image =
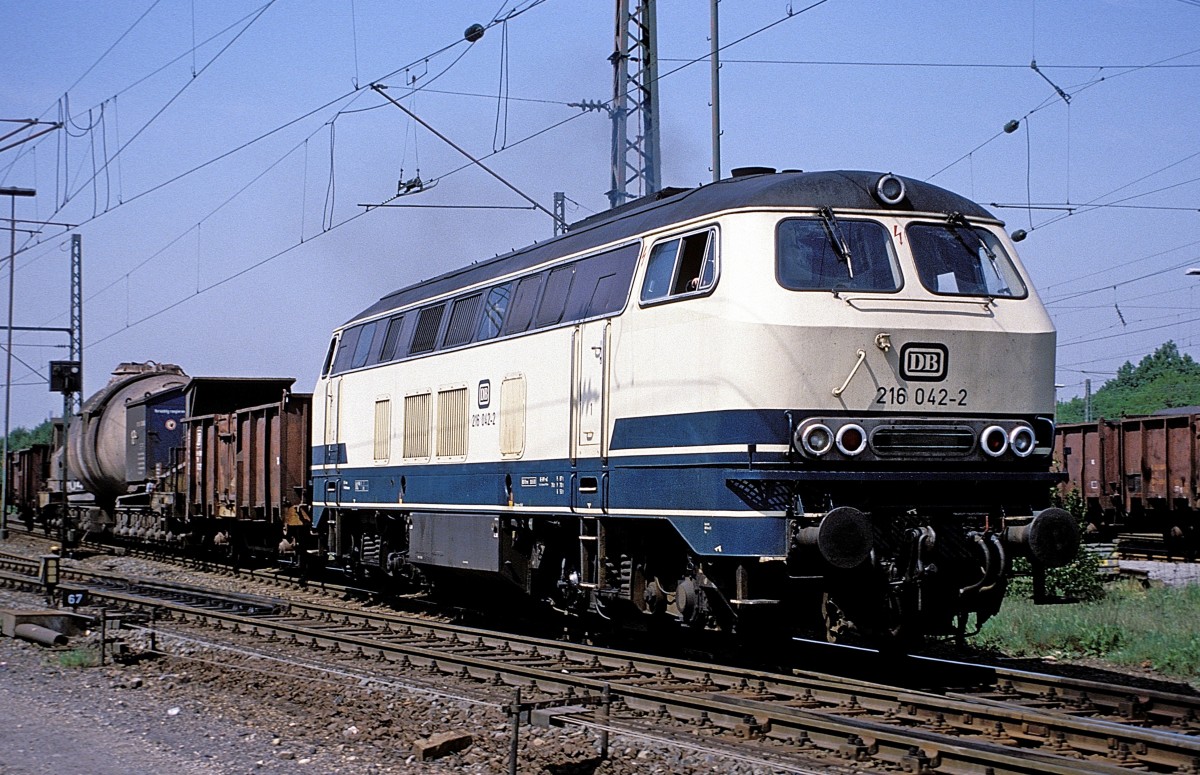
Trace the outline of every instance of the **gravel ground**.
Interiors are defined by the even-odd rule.
[[[103,667],[69,667],[81,650],[95,645],[96,635],[76,637],[68,648],[53,650],[0,636],[0,774],[119,775],[132,772],[210,775],[241,773],[507,773],[511,724],[499,706],[512,692],[500,687],[489,705],[470,700],[481,692],[479,683],[456,686],[453,677],[403,672],[399,667],[336,656],[188,626],[167,625],[186,639],[159,636],[168,656]],[[730,759],[614,735],[608,760],[597,759],[594,733],[574,727],[546,729],[525,725],[520,732],[519,772],[552,775],[632,775],[636,773],[764,773],[769,771]],[[212,576],[184,572],[143,559],[94,557],[81,564],[217,587]],[[438,733],[470,731],[474,742],[465,751],[422,763],[412,755],[414,742]],[[37,596],[0,589],[0,608],[35,609],[43,602]],[[285,590],[247,588],[245,580],[215,579],[241,591],[289,596]],[[127,634],[133,654],[146,643],[144,633]],[[451,696],[431,694],[424,687],[433,685]],[[309,669],[319,659],[329,671]],[[257,658],[252,652],[268,654],[274,661]],[[378,679],[393,683],[381,689]]]
[[[1134,571],[1140,574],[1145,573],[1150,580],[1160,582],[1168,586],[1180,586],[1200,583],[1200,563],[1185,563],[1121,560],[1119,564],[1121,569]]]
[[[0,772],[23,775],[53,772],[59,775],[123,775],[130,772],[219,774],[242,773],[506,773],[510,736],[508,720],[499,708],[399,688],[393,691],[367,687],[353,677],[308,672],[301,676],[237,653],[174,643],[167,648],[180,654],[122,666],[65,667],[74,651],[49,649],[9,639],[0,639]],[[752,773],[765,771],[737,764],[728,759],[646,745],[614,736],[610,761],[596,760],[594,736],[581,729],[546,729],[522,726],[518,767],[521,773],[623,775],[635,773]],[[415,740],[445,731],[469,731],[475,740],[467,750],[433,761],[419,762],[411,754]],[[451,678],[439,678],[447,691],[454,691]]]

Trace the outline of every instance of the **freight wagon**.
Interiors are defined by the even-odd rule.
[[[1089,533],[1101,537],[1112,537],[1120,533],[1151,533],[1161,535],[1169,548],[1194,554],[1197,548],[1200,499],[1200,462],[1198,456],[1200,413],[1188,412],[1059,425],[1054,457],[1069,479],[1060,486],[1063,492],[1078,491],[1086,506]]]

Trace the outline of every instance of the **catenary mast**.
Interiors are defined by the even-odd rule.
[[[655,0],[616,0],[616,19],[615,50],[611,58],[614,68],[614,95],[609,111],[612,122],[611,188],[607,194],[612,208],[630,199],[659,191],[661,185],[657,80],[658,76]]]

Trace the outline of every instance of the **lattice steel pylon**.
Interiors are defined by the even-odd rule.
[[[83,295],[82,286],[82,258],[81,235],[77,233],[72,235],[71,246],[70,317],[70,360],[78,363],[82,374],[83,335],[82,330]],[[80,412],[82,391],[64,394],[64,422],[68,422],[70,417]]]
[[[608,194],[611,207],[617,207],[629,199],[653,193],[661,189],[657,78],[658,74],[656,46],[657,42],[655,0],[616,0],[616,19],[615,50],[610,59],[614,67],[614,95],[609,111],[612,123],[611,187]]]

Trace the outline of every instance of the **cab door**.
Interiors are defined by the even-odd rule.
[[[608,390],[607,353],[610,325],[608,320],[584,323],[576,326],[574,334],[574,371],[572,383],[573,442],[572,447],[572,456],[575,460],[607,457],[606,425]]]
[[[322,459],[326,467],[324,471],[325,479],[323,498],[327,506],[335,506],[340,504],[340,467],[342,463],[342,446],[340,442],[341,390],[342,376],[332,376],[326,381],[325,394],[325,415]]]
[[[608,319],[577,324],[573,336],[573,348],[571,454],[574,465],[573,502],[576,512],[602,512],[606,507],[603,463],[608,451],[607,426],[609,383],[608,357],[610,326]]]

